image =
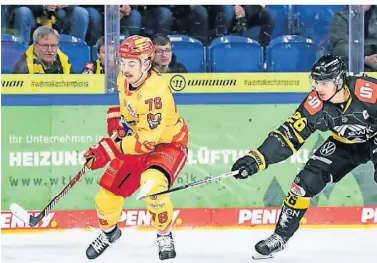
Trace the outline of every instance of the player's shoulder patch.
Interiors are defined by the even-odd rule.
[[[307,97],[304,104],[304,108],[310,113],[308,114],[314,115],[320,111],[323,107],[323,103],[321,99],[319,98],[317,93],[316,91],[312,91]]]
[[[355,86],[355,94],[360,101],[365,102],[372,103],[376,103],[377,99],[377,83],[374,83],[366,79],[362,78],[358,78],[356,81]]]

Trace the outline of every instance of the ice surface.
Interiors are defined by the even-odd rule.
[[[362,229],[300,229],[288,244],[287,250],[280,253],[273,259],[254,261],[251,257],[254,251],[253,247],[259,240],[267,237],[272,230],[190,230],[177,230],[173,232],[178,257],[170,262],[175,263],[239,263],[243,262],[304,263],[377,263],[377,228],[364,228]],[[52,232],[17,234],[2,234],[2,252],[1,259],[3,263],[75,263],[90,262],[86,259],[85,252],[88,245],[98,234],[97,230],[89,231],[75,230],[60,232]],[[131,229],[123,229],[123,234],[120,240],[106,251],[102,256],[91,262],[102,263],[116,263],[120,262],[141,263],[161,262],[158,258],[156,240],[156,235],[154,231],[138,231]]]

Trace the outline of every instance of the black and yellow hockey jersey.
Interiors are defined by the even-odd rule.
[[[346,78],[345,87],[350,93],[349,99],[342,106],[326,101],[322,101],[318,96],[316,91],[310,92],[296,110],[294,114],[275,130],[270,133],[268,137],[258,149],[264,155],[267,165],[279,162],[286,159],[298,150],[304,143],[307,138],[317,130],[324,131],[331,131],[333,138],[341,142],[349,144],[356,143],[364,143],[377,135],[377,80],[364,75],[362,76],[350,76]]]

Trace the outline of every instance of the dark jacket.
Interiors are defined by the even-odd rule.
[[[250,25],[254,22],[251,20],[254,20],[257,15],[258,17],[260,13],[264,8],[260,5],[242,5],[245,11],[245,15],[248,22],[248,25]]]
[[[349,18],[349,6],[345,6],[345,7],[335,14],[331,22],[329,30],[330,32],[330,48],[333,54],[339,56],[344,57],[346,61],[348,60],[349,44],[349,24],[348,26]],[[377,7],[372,5],[368,11],[364,13],[365,23],[368,24],[366,32],[364,32],[365,36],[364,41],[364,55],[367,56],[377,53]],[[365,64],[365,71],[373,71],[377,70],[377,69],[373,69],[369,66]]]
[[[173,53],[172,58],[172,59],[169,65],[168,66],[168,71],[165,73],[187,73],[187,69],[186,69],[185,65],[179,62],[177,62],[177,59],[175,55]],[[155,66],[157,65],[155,64],[154,64]]]
[[[186,69],[185,65],[177,61],[175,54],[173,54],[172,57],[172,59],[168,67],[168,72],[171,73],[187,73],[187,69]]]
[[[168,71],[165,73],[187,73],[187,70],[185,66],[181,63],[177,61],[177,57],[173,54],[171,61],[168,67]],[[153,63],[156,68],[157,64],[155,63]]]

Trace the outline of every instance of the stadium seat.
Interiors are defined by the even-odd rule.
[[[244,37],[240,36],[226,36],[214,39],[209,47],[209,63],[211,72],[263,72],[263,52],[262,48],[258,42],[249,38]]]
[[[3,41],[7,41],[20,42],[20,38],[11,34],[2,33],[1,36],[1,40]]]
[[[288,18],[289,6],[287,5],[266,5],[265,8],[268,11],[276,13],[276,21],[272,35],[272,39],[273,38],[283,35],[289,34],[288,27]]]
[[[182,35],[168,35],[169,39],[171,40],[173,52],[177,58],[177,61],[185,65],[188,72],[205,72],[205,50],[201,42],[194,38],[188,36]]]
[[[85,63],[86,63],[91,60],[90,59],[90,48],[86,45],[85,41],[82,40],[73,36],[61,34],[60,37],[60,50],[66,54],[69,58],[69,60],[72,65],[74,69],[75,73],[81,73],[83,69]]]
[[[20,42],[19,38],[12,35],[6,34],[2,34],[1,37],[1,73],[12,73],[14,67],[17,62],[26,50],[27,50],[28,46],[26,43]]]
[[[303,72],[310,71],[312,65],[316,59],[316,51],[317,47],[312,40],[301,36],[289,35],[284,35],[276,38],[272,40],[267,48],[266,53],[267,72]]]
[[[294,11],[297,15],[297,17],[300,29],[300,35],[311,39],[317,43],[324,40],[329,30],[329,26],[334,15],[337,12],[345,5],[330,5],[326,6],[322,5],[294,5]]]
[[[91,60],[93,61],[97,60],[98,56],[97,52],[98,48],[95,44],[94,46],[91,47]]]
[[[86,44],[87,43],[83,40],[79,38],[72,36],[73,35],[60,34],[59,42],[62,43],[82,43]]]

